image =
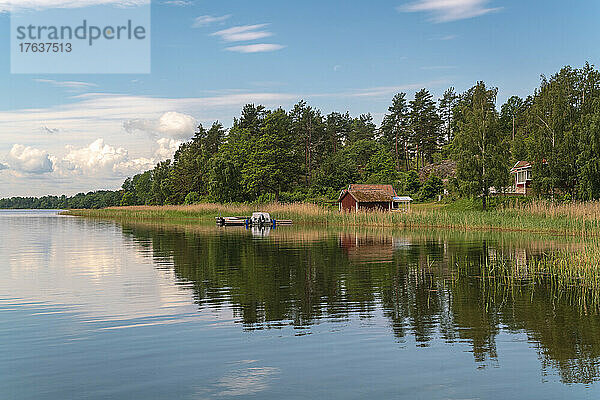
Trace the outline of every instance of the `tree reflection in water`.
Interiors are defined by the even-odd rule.
[[[494,284],[480,278],[481,270],[471,268],[468,274],[458,271],[456,260],[467,259],[483,264],[501,258],[510,261],[515,269],[526,271],[528,262],[544,251],[578,245],[563,240],[502,234],[440,232],[412,232],[304,230],[296,228],[276,230],[266,235],[254,235],[241,229],[154,227],[136,225],[123,227],[124,233],[162,266],[173,269],[181,283],[192,285],[198,308],[231,308],[244,329],[251,330],[292,326],[300,332],[309,332],[312,325],[330,321],[346,321],[352,317],[371,318],[380,310],[390,323],[391,330],[399,341],[411,334],[419,345],[426,346],[437,339],[448,343],[459,341],[470,343],[477,365],[484,366],[497,360],[496,339],[501,332],[525,333],[538,352],[543,370],[556,369],[565,383],[592,383],[600,377],[600,320],[597,313],[581,307],[577,296],[570,296],[548,283],[512,285]]]

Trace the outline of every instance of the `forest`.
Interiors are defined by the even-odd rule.
[[[501,192],[512,184],[509,171],[516,161],[527,160],[533,164],[533,188],[537,196],[551,198],[558,201],[587,201],[600,199],[600,71],[587,62],[582,68],[565,67],[550,77],[541,76],[539,87],[526,98],[512,96],[498,108],[497,101],[498,89],[480,81],[462,94],[449,87],[438,100],[425,88],[409,99],[405,92],[395,95],[380,125],[376,125],[371,114],[353,116],[348,113],[333,112],[326,114],[301,100],[290,110],[266,108],[260,105],[247,104],[228,130],[218,121],[209,127],[199,126],[193,138],[180,146],[172,159],[157,164],[155,168],[126,179],[120,190],[92,192],[71,197],[14,198],[0,200],[0,208],[101,208],[109,206],[184,204],[203,202],[324,202],[336,200],[341,189],[352,183],[370,183],[393,184],[399,194],[412,195],[417,201],[428,201],[445,191],[450,198],[469,197],[482,199],[484,209],[491,188]],[[451,165],[452,172],[440,177],[432,166]]]

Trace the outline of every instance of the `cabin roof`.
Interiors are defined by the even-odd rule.
[[[396,193],[392,185],[378,184],[352,184],[348,186],[348,191],[354,192],[361,191],[381,191],[390,197],[396,196]]]
[[[510,172],[514,172],[521,169],[524,169],[532,167],[532,165],[530,162],[524,161],[518,161],[513,167]]]
[[[341,201],[345,196],[347,194],[351,195],[358,203],[379,203],[383,202],[387,203],[391,203],[394,197],[397,197],[396,193],[392,185],[364,184],[351,184],[347,189],[342,191],[339,197],[338,201]]]

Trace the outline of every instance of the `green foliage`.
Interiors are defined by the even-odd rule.
[[[185,205],[197,204],[198,203],[201,201],[201,197],[199,193],[195,192],[191,192],[186,195],[184,202]]]
[[[409,108],[406,99],[406,93],[399,93],[392,99],[392,104],[388,109],[388,114],[385,115],[380,129],[381,139],[382,143],[390,153],[394,154],[394,159],[396,168],[399,172],[403,166],[407,170],[410,157],[409,152],[410,129],[409,112]]]
[[[411,142],[415,153],[417,170],[427,162],[433,162],[433,155],[439,151],[440,137],[440,126],[443,125],[437,110],[436,104],[430,92],[424,88],[415,94],[414,100],[410,102],[410,110]]]
[[[455,141],[455,155],[457,163],[457,175],[462,191],[469,196],[482,196],[484,210],[491,186],[500,189],[508,186],[509,178],[509,161],[506,155],[508,151],[508,142],[500,127],[495,105],[497,89],[488,89],[482,81],[463,95],[458,106],[460,110]]]
[[[594,184],[596,177],[596,165],[599,153],[595,149],[594,119],[599,115],[598,104],[600,97],[600,72],[587,63],[583,68],[577,69],[567,66],[549,78],[543,77],[540,87],[526,102],[526,109],[523,124],[516,129],[521,135],[526,146],[529,159],[533,163],[534,187],[538,193],[554,197],[568,193],[573,199],[597,199],[599,194]]]
[[[369,183],[392,184],[396,183],[398,179],[398,174],[395,169],[393,155],[382,145],[373,140],[363,139],[343,148],[326,159],[316,176],[314,189],[322,194],[328,191],[338,191],[352,183]]]
[[[299,177],[298,162],[294,147],[289,145],[293,139],[291,132],[292,121],[283,109],[279,109],[267,114],[259,136],[254,141],[248,152],[246,162],[242,169],[242,177],[241,182],[254,199],[265,194],[272,194],[274,199],[278,201],[280,192],[287,190],[293,183],[297,182]]]
[[[439,115],[441,122],[441,126],[442,134],[440,144],[444,146],[453,142],[455,126],[454,121],[454,110],[458,101],[458,97],[453,86],[445,91],[443,97],[439,101]]]
[[[418,193],[421,187],[421,183],[417,171],[411,170],[401,176],[400,180],[401,192],[404,194],[408,194],[414,197]]]
[[[394,160],[391,154],[385,149],[382,146],[378,151],[371,156],[365,166],[363,174],[365,183],[378,184],[393,184],[397,182],[398,178],[398,174],[394,166]]]
[[[131,206],[136,205],[137,202],[135,196],[133,192],[128,192],[124,194],[120,203],[121,206]]]
[[[581,137],[581,150],[577,156],[578,172],[578,184],[577,191],[581,200],[592,200],[600,198],[600,112],[593,114],[584,116],[579,124],[575,128],[577,135]]]
[[[419,191],[418,198],[421,201],[426,201],[436,199],[438,195],[442,193],[444,186],[443,181],[438,177],[434,175],[430,175],[427,180],[422,186]]]

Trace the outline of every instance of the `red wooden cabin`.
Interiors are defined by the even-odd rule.
[[[353,184],[346,189],[342,191],[338,200],[340,211],[379,210],[392,210],[394,206],[394,199],[397,195],[392,185]]]

